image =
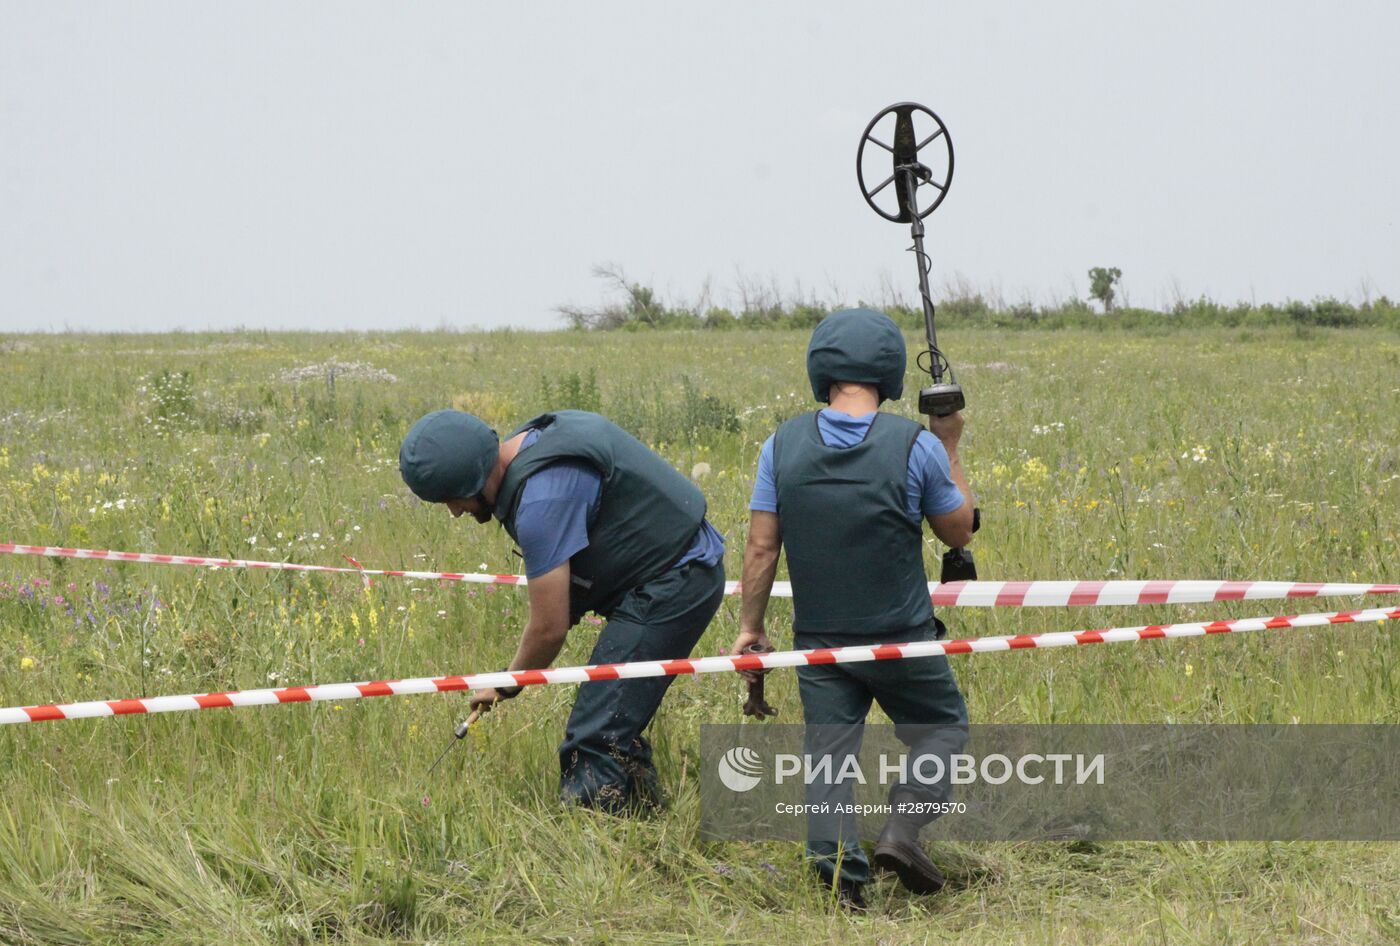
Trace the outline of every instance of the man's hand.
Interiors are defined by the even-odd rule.
[[[942,417],[929,415],[928,428],[931,433],[941,441],[950,452],[954,451],[959,444],[964,425],[963,415],[959,411]]]
[[[506,687],[484,688],[472,691],[469,697],[469,705],[473,710],[481,712],[489,711],[495,703],[514,698],[524,689],[522,685]],[[508,668],[503,668],[502,673],[510,672]]]
[[[474,690],[470,693],[468,701],[472,710],[489,711],[493,705],[506,699],[512,698],[494,688],[485,688]]]
[[[740,671],[747,681],[748,696],[742,708],[743,714],[761,720],[778,715],[778,711],[766,702],[764,676],[769,672],[768,668],[750,671]],[[745,647],[742,653],[752,655],[772,652],[774,649],[760,629],[757,633],[762,643],[754,643]]]
[[[729,653],[730,656],[738,656],[756,645],[760,649],[764,651],[770,651],[775,649],[764,631],[761,627],[755,630],[741,631]],[[742,670],[738,673],[749,683],[757,682],[762,676],[765,671]]]

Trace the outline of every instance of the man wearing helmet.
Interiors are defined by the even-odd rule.
[[[785,421],[761,448],[742,577],[741,631],[731,652],[755,645],[770,648],[763,621],[781,550],[785,549],[793,590],[794,646],[808,648],[930,640],[947,633],[932,611],[923,559],[922,520],[927,520],[937,537],[951,547],[963,547],[972,540],[973,504],[957,450],[963,422],[960,414],[930,419],[928,431],[915,421],[877,410],[882,401],[901,398],[907,357],[902,333],[886,315],[866,308],[835,312],[817,325],[808,348],[807,365],[814,396],[826,408]],[[841,756],[858,751],[863,723],[873,701],[878,702],[916,754],[958,752],[965,740],[967,710],[945,657],[941,656],[885,662],[802,666],[797,671],[807,733],[804,752],[813,757],[837,755],[832,771],[841,771]],[[930,894],[943,886],[943,877],[918,843],[918,830],[932,818],[899,812],[901,803],[945,800],[944,787],[896,783],[889,792],[893,811],[873,852],[877,866],[894,871],[910,891]],[[845,904],[861,908],[871,866],[858,841],[854,816],[817,815],[809,816],[807,853],[823,882],[834,886]],[[851,801],[851,785],[808,785],[808,803]]]
[[[400,471],[405,482],[420,499],[445,505],[455,518],[467,513],[483,524],[494,515],[521,549],[528,581],[529,616],[509,671],[547,668],[561,651],[568,630],[589,610],[609,618],[589,659],[594,664],[688,657],[724,595],[723,540],[705,518],[705,499],[696,486],[643,444],[598,414],[568,410],[545,414],[526,423],[499,443],[495,432],[472,414],[444,409],[424,416],[412,427],[400,449]],[[560,750],[561,800],[616,813],[657,806],[662,800],[649,744],[642,733],[656,712],[673,677],[591,682],[579,688]],[[483,709],[519,693],[518,687],[473,691],[471,706]]]

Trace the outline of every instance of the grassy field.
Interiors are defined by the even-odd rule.
[[[793,844],[709,844],[698,841],[698,725],[741,720],[739,681],[712,675],[678,680],[653,729],[671,809],[652,821],[621,821],[558,807],[556,746],[573,689],[540,687],[489,716],[423,788],[419,781],[463,714],[464,698],[431,696],[9,727],[0,732],[0,943],[611,942],[1400,943],[1400,847],[1381,843],[931,844],[952,884],[936,898],[909,898],[891,880],[872,887],[872,913],[850,918],[818,895]],[[700,481],[737,578],[757,447],[779,420],[812,406],[802,363],[805,332],[514,333],[481,334],[54,336],[0,337],[0,541],[342,564],[348,554],[368,567],[518,571],[505,534],[416,503],[397,477],[397,444],[413,419],[451,404],[505,427],[551,406],[602,409]],[[1400,574],[1400,335],[1383,331],[1230,330],[1185,334],[959,331],[946,338],[970,397],[963,454],[986,521],[975,547],[982,578],[1201,578],[1395,581]],[[0,705],[472,672],[503,666],[524,623],[524,596],[510,589],[328,576],[250,573],[0,557]],[[1400,722],[1400,634],[1392,625],[1364,626],[954,659],[975,722]],[[1009,610],[944,613],[957,637],[1265,614],[1272,604],[1131,609]],[[737,631],[737,601],[729,600],[701,644],[703,654],[725,650]],[[786,720],[800,718],[793,676],[776,673],[768,687]],[[583,663],[597,628],[586,621],[574,630],[559,664]],[[785,643],[791,610],[776,603],[771,631]]]

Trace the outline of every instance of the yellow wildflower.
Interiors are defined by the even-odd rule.
[[[1020,479],[1030,484],[1042,483],[1048,478],[1049,472],[1048,466],[1039,458],[1033,457],[1024,462]]]

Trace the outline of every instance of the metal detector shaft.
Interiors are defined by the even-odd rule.
[[[918,272],[920,296],[925,325],[927,342],[931,352],[938,352],[935,324],[935,312],[929,288],[923,241],[925,231],[922,219],[916,213],[911,215],[911,235],[914,241],[916,265]],[[900,180],[909,207],[915,207],[915,167],[901,167]],[[942,382],[943,368],[941,360],[935,356],[931,359],[930,372],[935,383]]]

